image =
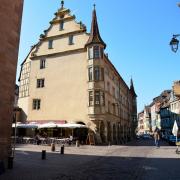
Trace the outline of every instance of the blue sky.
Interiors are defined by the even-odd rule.
[[[107,43],[106,53],[108,53],[110,59],[127,84],[129,85],[131,76],[133,78],[135,89],[138,96],[138,112],[142,110],[145,105],[151,103],[152,99],[160,94],[164,89],[171,89],[173,81],[180,79],[180,51],[174,54],[170,49],[169,42],[173,34],[180,34],[180,8],[177,6],[178,0],[148,0],[113,0],[109,1],[97,0],[65,0],[65,7],[71,9],[72,14],[75,14],[77,21],[82,21],[87,27],[88,33],[90,30],[91,20],[93,5],[95,2],[96,6],[99,27],[102,39]],[[60,0],[24,0],[24,6],[22,22],[21,35],[19,53],[19,59],[17,73],[17,78],[19,77],[20,65],[28,53],[32,45],[38,42],[40,34],[49,27],[49,22],[54,18],[54,14],[60,6]]]

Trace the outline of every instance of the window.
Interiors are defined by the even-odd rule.
[[[102,48],[100,48],[101,58],[103,58],[104,53],[104,49]]]
[[[93,91],[89,91],[89,106],[93,106]]]
[[[94,46],[94,57],[95,59],[100,58],[99,46]]]
[[[100,52],[100,50],[99,46],[92,46],[94,47],[90,47],[88,50],[88,58],[90,59],[94,59],[92,58],[96,59],[100,58],[100,54],[103,58],[103,52]]]
[[[115,96],[115,89],[116,88],[112,87],[112,95]]]
[[[61,20],[59,30],[64,30],[64,22],[62,21]]]
[[[45,68],[45,64],[46,60],[45,59],[41,59],[40,62],[40,69],[44,69]]]
[[[110,84],[111,83],[107,82],[107,91],[110,92]]]
[[[89,81],[92,81],[93,79],[93,68],[91,67],[88,68],[88,73]]]
[[[105,105],[105,97],[104,92],[100,92],[100,97],[101,105]]]
[[[95,91],[95,105],[100,105],[100,91]]]
[[[73,41],[73,35],[70,35],[69,38],[69,45],[73,45],[74,44]]]
[[[48,48],[51,49],[53,48],[53,40],[49,40],[48,43]]]
[[[93,59],[93,47],[90,47],[88,50],[88,57],[89,59]]]
[[[111,110],[110,104],[111,105],[109,100],[108,102],[108,110],[109,114]]]
[[[100,71],[99,67],[94,67],[94,79],[95,81],[99,81],[100,79]]]
[[[104,68],[101,68],[101,80],[104,81]]]
[[[41,88],[44,87],[44,79],[37,79],[37,88]]]
[[[33,110],[39,110],[40,108],[41,100],[39,99],[33,99]]]
[[[112,106],[113,108],[113,113],[115,116],[116,113],[115,106],[114,102]]]

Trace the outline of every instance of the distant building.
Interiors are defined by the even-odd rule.
[[[163,134],[171,134],[175,119],[180,127],[180,99],[177,93],[177,90],[175,93],[174,88],[175,85],[174,84],[172,90],[165,90],[158,96],[154,98],[153,99],[152,103],[144,108],[143,112],[140,112],[138,115],[138,123],[139,131],[137,132],[143,133],[147,133],[153,131],[157,128],[159,128]],[[179,80],[178,82],[177,80],[175,84],[178,85]],[[178,89],[177,87],[176,90]],[[143,114],[143,118],[142,116]]]
[[[174,90],[171,94],[170,105],[170,115],[171,121],[170,126],[172,130],[172,128],[175,120],[176,120],[179,127],[180,127],[180,98],[179,96],[175,96]]]
[[[71,14],[69,9],[64,8],[64,4],[62,0],[60,9],[55,13],[55,17],[50,23],[50,27],[40,36],[40,40],[31,50],[27,57],[22,64],[19,81],[20,81],[18,106],[22,109],[23,117],[22,121],[42,123],[49,122],[64,123],[71,122],[84,124],[93,132],[98,143],[108,143],[106,142],[118,143],[125,142],[133,136],[135,131],[135,126],[137,123],[137,108],[136,96],[132,79],[130,87],[126,84],[104,51],[106,46],[100,35],[97,21],[96,10],[94,9],[92,14],[91,33],[86,33],[86,27],[82,22],[76,23],[75,16]]]
[[[141,135],[139,134],[144,134],[144,111],[143,111],[139,113],[138,114],[138,134]]]
[[[17,85],[15,85],[15,89],[14,100],[14,107],[17,107],[18,103],[19,91],[19,86]]]
[[[0,174],[3,168],[3,164],[7,165],[8,157],[11,156],[11,132],[13,115],[14,93],[14,86],[16,77],[16,73],[18,54],[19,40],[20,34],[21,20],[23,4],[23,0],[1,0],[0,9],[0,25],[1,23],[0,30],[0,40],[1,44],[0,53]]]
[[[144,133],[150,133],[152,130],[151,119],[150,106],[145,106],[144,111]]]
[[[174,94],[176,97],[180,97],[180,80],[176,81],[174,81],[172,89],[173,89]]]

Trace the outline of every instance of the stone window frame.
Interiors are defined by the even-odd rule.
[[[59,29],[60,31],[64,30],[64,21],[61,21],[59,25]]]
[[[32,109],[35,110],[40,110],[41,106],[41,99],[33,99],[32,105]]]
[[[48,41],[48,49],[53,49],[53,43],[54,41],[52,39]]]
[[[74,45],[74,35],[69,35],[69,45]]]
[[[45,79],[43,78],[39,78],[41,79],[37,79],[36,87],[39,88],[43,88],[45,85]]]
[[[42,58],[44,59],[40,59],[40,69],[45,69],[46,65],[46,59]]]

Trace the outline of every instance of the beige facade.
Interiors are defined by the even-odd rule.
[[[90,34],[86,32],[86,28],[84,24],[75,22],[75,17],[70,14],[70,10],[65,8],[62,2],[62,6],[58,11],[55,18],[51,22],[50,26],[40,38],[39,43],[34,46],[22,65],[20,79],[19,107],[23,109],[24,117],[23,121],[48,121],[57,121],[76,122],[74,123],[82,122],[90,129],[94,132],[95,136],[97,142],[123,142],[132,136],[133,128],[133,121],[136,121],[136,96],[133,85],[129,88],[123,80],[104,52],[106,45],[102,40],[99,33],[95,9],[93,12],[93,16]],[[28,69],[23,67],[28,65]]]
[[[0,11],[0,24],[1,22],[0,31],[0,40],[1,44],[0,53],[0,173],[2,172],[1,167],[2,169],[2,164],[7,162],[9,156],[11,156],[11,131],[13,115],[14,96],[15,88],[15,84],[16,70],[18,55],[19,40],[20,34],[21,20],[23,4],[23,0],[1,0]]]

